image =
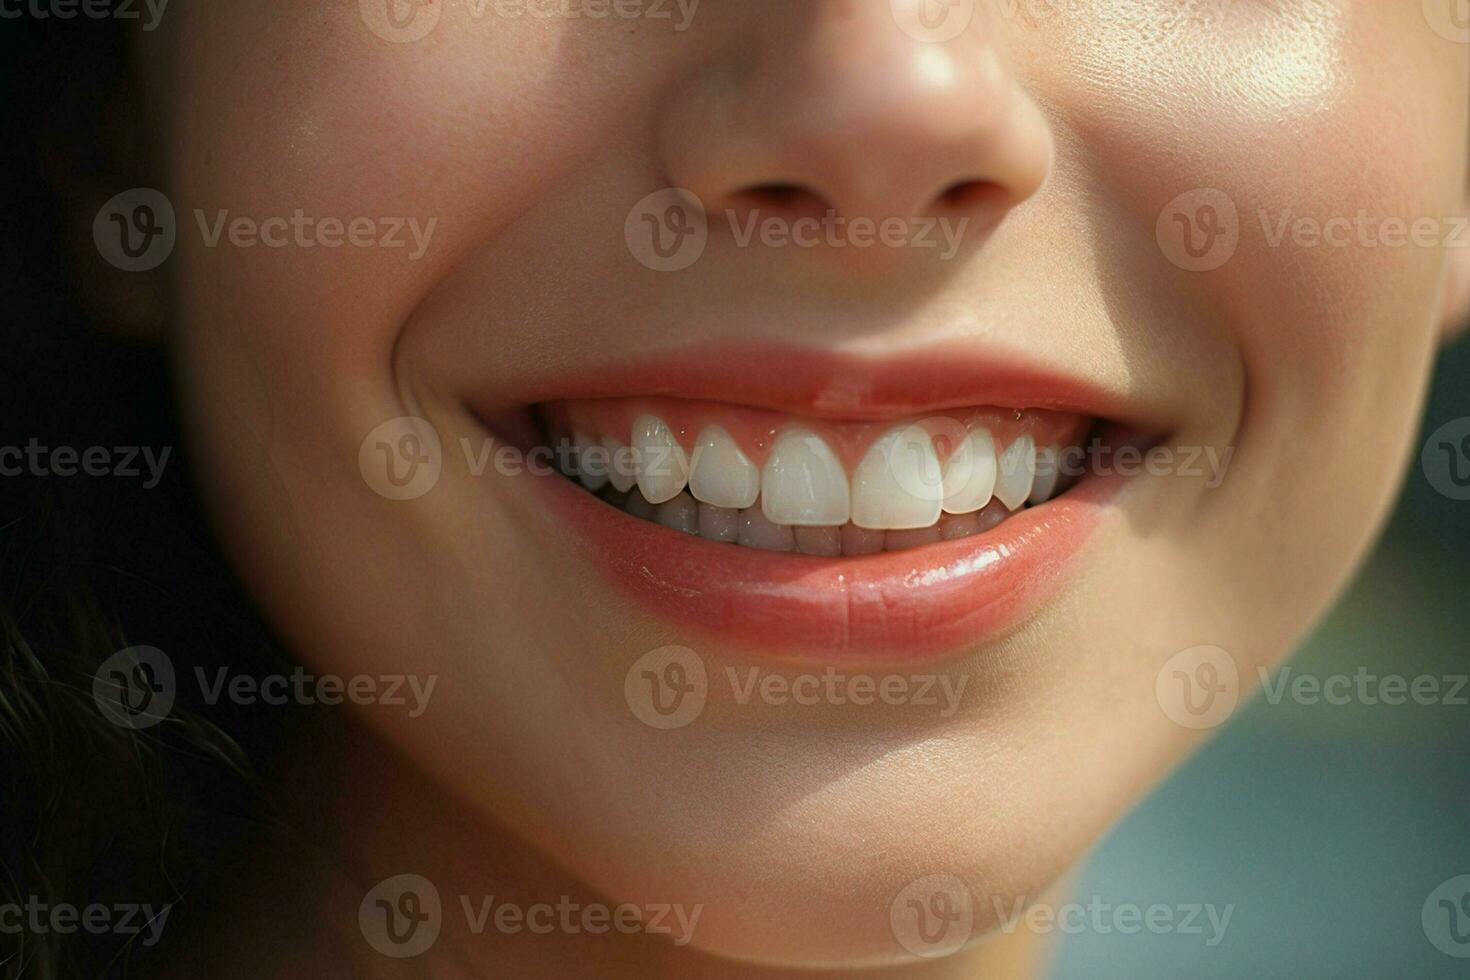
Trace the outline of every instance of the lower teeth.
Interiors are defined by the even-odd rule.
[[[837,527],[795,527],[770,523],[758,504],[743,510],[721,508],[695,500],[686,489],[668,502],[656,505],[649,503],[636,488],[624,493],[608,485],[596,495],[635,517],[702,538],[764,550],[833,557],[863,555],[904,550],[938,542],[972,536],[994,528],[1012,514],[999,500],[993,500],[978,512],[961,515],[944,514],[935,525],[911,530],[871,530],[850,523]]]

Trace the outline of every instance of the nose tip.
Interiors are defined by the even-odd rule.
[[[996,49],[985,37],[968,34],[946,43],[926,43],[900,31],[884,3],[845,5],[811,0],[799,30],[764,30],[755,50],[744,51],[749,70],[713,72],[724,83],[691,85],[663,118],[662,151],[671,182],[695,192],[708,207],[722,209],[760,208],[793,216],[827,213],[877,219],[940,215],[965,216],[992,226],[1042,186],[1051,166],[1054,139],[1044,116],[1003,65]]]

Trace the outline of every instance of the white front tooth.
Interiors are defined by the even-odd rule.
[[[820,527],[795,527],[794,532],[796,548],[799,553],[810,555],[832,557],[842,555],[841,528],[834,526],[824,526]]]
[[[899,551],[934,543],[941,541],[941,532],[937,525],[923,528],[887,531],[885,535],[885,551]]]
[[[771,522],[764,514],[761,507],[751,507],[740,512],[738,543],[744,546],[764,550],[791,552],[795,547],[794,535],[791,527]]]
[[[701,502],[698,507],[698,534],[708,540],[724,542],[736,542],[739,536],[740,514],[738,510],[717,507],[710,504]]]
[[[862,528],[852,522],[841,527],[840,529],[843,556],[849,556],[874,554],[883,551],[886,531]]]
[[[610,436],[604,436],[600,441],[602,448],[607,451],[609,480],[617,491],[626,493],[635,485],[637,477],[637,470],[634,456],[630,448]]]
[[[1028,502],[1032,504],[1040,504],[1050,499],[1055,492],[1060,478],[1060,450],[1056,447],[1041,447],[1035,451],[1035,475]]]
[[[640,490],[650,503],[659,504],[671,499],[683,490],[687,482],[689,470],[687,457],[668,426],[655,415],[641,415],[633,424],[631,444],[637,455],[637,482]]]
[[[603,446],[595,443],[585,434],[579,432],[574,435],[574,443],[577,462],[578,477],[584,487],[593,492],[599,491],[607,484],[610,467],[610,456]]]
[[[704,428],[699,434],[695,443],[689,480],[690,493],[698,500],[722,508],[744,509],[753,505],[760,495],[760,471],[741,450],[726,430],[719,426],[712,425]]]
[[[1015,439],[998,458],[998,471],[994,496],[1010,510],[1015,511],[1025,502],[1031,491],[1035,473],[1035,461],[1034,439],[1029,435],[1022,435]]]
[[[656,517],[657,522],[665,527],[691,534],[698,534],[698,504],[688,493],[681,493],[672,499],[657,506]]]
[[[852,522],[870,529],[907,529],[927,527],[939,520],[944,492],[939,463],[929,432],[917,424],[891,430],[871,446],[856,470],[853,479]]]
[[[850,508],[848,480],[840,462],[822,437],[806,429],[794,428],[785,432],[777,439],[761,474],[761,507],[767,519],[776,524],[794,526],[840,526],[848,521]]]
[[[953,514],[967,514],[980,510],[989,502],[995,489],[997,473],[997,461],[994,440],[985,428],[975,428],[968,432],[945,463],[944,472],[944,511]]]

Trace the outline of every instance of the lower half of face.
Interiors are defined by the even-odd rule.
[[[894,961],[984,934],[1016,900],[1033,898],[1204,733],[1224,722],[1331,598],[1371,539],[1403,470],[1433,349],[1446,263],[1443,237],[1464,199],[1466,52],[1409,12],[1343,0],[1177,21],[1158,3],[1132,2],[1109,18],[1082,2],[1040,19],[979,11],[954,37],[929,36],[889,10],[705,8],[683,33],[658,20],[525,19],[447,8],[421,38],[401,43],[354,4],[275,19],[257,2],[175,26],[169,63],[217,113],[171,112],[181,389],[200,474],[222,536],[259,603],[309,667],[324,673],[437,677],[432,703],[418,716],[375,705],[363,717],[409,760],[618,901],[702,905],[695,946],[739,958],[809,963]],[[923,909],[963,911],[961,932],[925,925]],[[281,245],[244,234],[278,217]]]

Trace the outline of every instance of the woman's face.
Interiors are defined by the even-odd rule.
[[[702,904],[694,946],[735,957],[809,963],[895,959],[924,946],[906,900],[958,878],[976,936],[1018,898],[1034,898],[1289,650],[1368,546],[1403,474],[1440,328],[1466,277],[1467,51],[1463,3],[1369,0],[769,0],[578,2],[343,0],[299,5],[243,0],[178,8],[142,45],[179,233],[173,260],[174,346],[199,474],[229,552],[268,617],[314,674],[438,677],[427,711],[362,708],[361,719],[436,781],[619,902]],[[630,497],[590,493],[522,451],[563,441],[634,448],[645,475]],[[1027,447],[1078,447],[1101,434],[1058,486],[1024,501]],[[925,489],[965,451],[978,481],[998,454],[996,487]],[[679,489],[691,467],[706,503],[639,504]],[[1157,447],[1136,476],[1123,446]]]

